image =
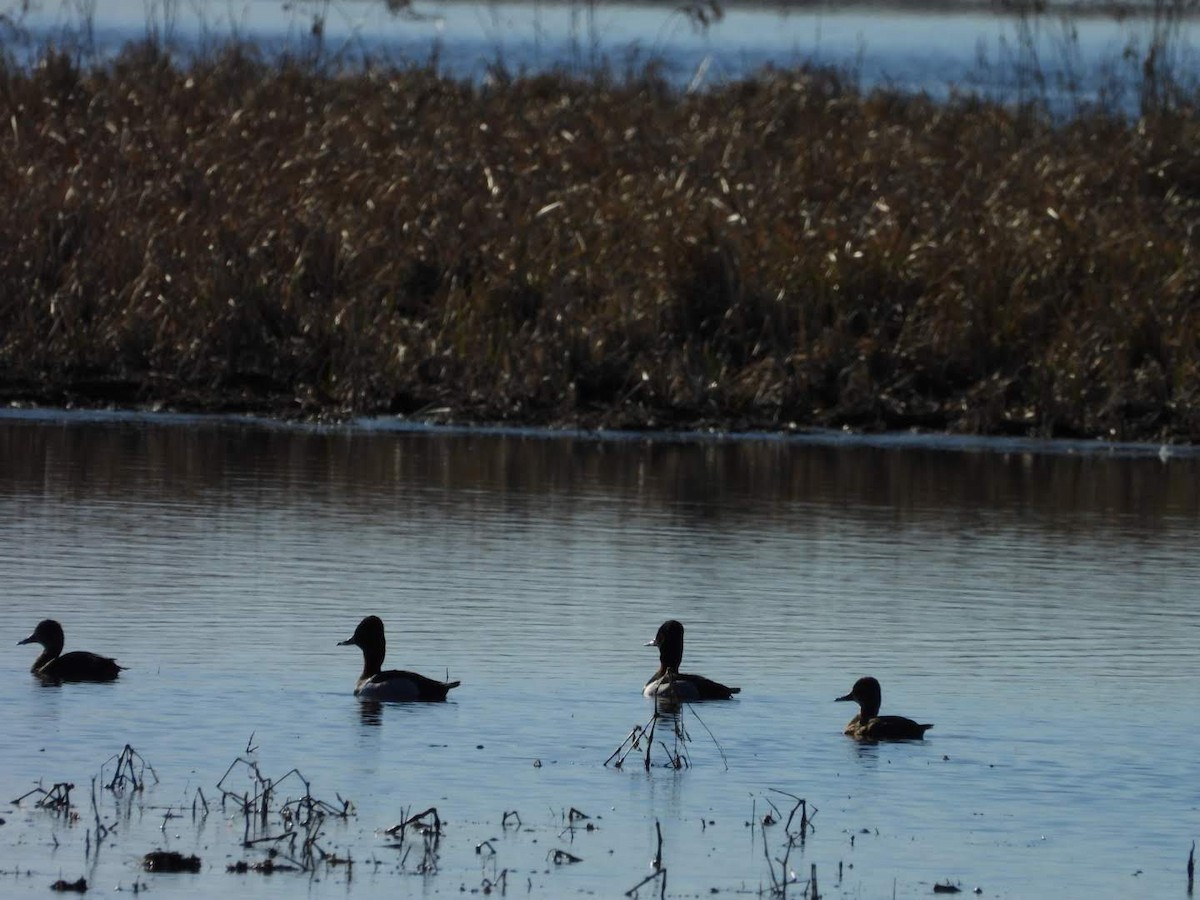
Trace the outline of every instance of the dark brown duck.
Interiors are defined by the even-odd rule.
[[[73,651],[63,654],[64,633],[60,624],[51,618],[40,621],[31,635],[17,644],[39,643],[44,649],[31,667],[31,673],[46,682],[105,682],[115,680],[124,667],[118,665],[114,659],[86,651]]]
[[[881,686],[875,677],[866,676],[857,680],[850,693],[835,699],[839,701],[853,701],[859,704],[860,712],[850,720],[844,730],[845,734],[860,740],[874,741],[889,740],[912,740],[923,739],[925,731],[932,728],[933,724],[923,724],[902,716],[880,716],[881,696]]]

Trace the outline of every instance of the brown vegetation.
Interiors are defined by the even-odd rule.
[[[783,71],[689,95],[646,73],[628,79],[543,75],[470,84],[421,68],[331,72],[313,63],[260,61],[242,47],[181,66],[149,44],[87,69],[63,54],[48,53],[38,66],[0,68],[0,192],[0,395],[12,400],[250,410],[283,415],[390,413],[437,419],[644,428],[791,428],[811,425],[1200,440],[1200,270],[1194,254],[1200,211],[1200,127],[1192,111],[1175,105],[1132,120],[1100,111],[1057,123],[1038,113],[963,98],[945,103],[887,92],[862,93],[831,72]]]

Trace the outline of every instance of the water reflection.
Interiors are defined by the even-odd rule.
[[[619,441],[505,435],[316,433],[221,425],[180,428],[131,423],[45,425],[0,419],[0,492],[12,497],[164,503],[172,501],[237,507],[267,503],[295,504],[310,501],[352,508],[359,515],[389,516],[396,503],[416,504],[433,492],[441,503],[468,507],[486,496],[510,496],[516,514],[531,500],[597,494],[616,505],[663,509],[683,525],[760,519],[765,511],[827,506],[886,509],[897,525],[942,517],[948,509],[974,530],[987,530],[999,520],[1017,518],[1058,528],[1107,526],[1131,533],[1154,531],[1174,517],[1193,517],[1200,508],[1199,460],[976,452],[972,453],[761,442],[746,443],[675,440]],[[818,530],[827,524],[815,518],[809,526]]]
[[[502,831],[501,813],[518,808],[527,825],[506,831],[500,865],[531,874],[530,896],[611,895],[637,882],[660,823],[676,893],[735,893],[763,879],[762,837],[782,856],[780,830],[745,829],[774,788],[808,798],[822,811],[804,853],[825,868],[853,858],[842,892],[851,897],[921,893],[935,872],[1017,895],[1124,896],[1127,872],[1142,869],[1143,894],[1164,897],[1173,880],[1179,824],[1195,813],[1185,791],[1198,775],[1189,742],[1196,718],[1196,459],[998,452],[774,442],[558,438],[522,434],[323,432],[172,419],[131,422],[69,417],[59,422],[0,419],[0,548],[6,572],[0,636],[24,637],[32,621],[58,613],[79,645],[110,648],[129,669],[117,684],[34,689],[26,655],[0,653],[0,788],[15,798],[33,783],[84,779],[127,740],[151,759],[165,781],[151,801],[163,810],[252,752],[265,771],[301,770],[325,792],[353,799],[360,817],[330,830],[331,850],[386,862],[353,884],[354,898],[390,897],[414,883],[382,833],[410,811],[437,805],[449,822],[433,892],[478,884],[480,843]],[[388,621],[395,666],[463,679],[448,704],[364,704],[351,695],[359,666],[336,643],[367,613]],[[737,700],[656,712],[640,690],[654,663],[643,643],[666,617],[689,624],[687,660],[744,688]],[[886,707],[938,723],[924,743],[864,745],[841,734],[850,711],[832,700],[868,671],[888,686]],[[0,827],[0,871],[84,858],[83,831],[46,824],[39,833]],[[121,881],[131,856],[164,839],[158,814],[125,825],[92,880]],[[237,829],[207,836],[205,856],[245,855]],[[585,866],[548,866],[547,851],[574,838]],[[346,895],[348,875],[327,872],[308,886],[315,896]],[[298,884],[239,882],[239,892],[265,899]],[[596,815],[598,829],[563,831],[571,807]],[[632,733],[621,770],[602,763]],[[1054,839],[1026,851],[1033,829]],[[1080,740],[1104,721],[1104,741]]]
[[[868,769],[873,769],[879,766],[881,762],[880,756],[881,752],[880,742],[858,741],[848,737],[845,739],[857,764],[865,765]]]
[[[359,711],[361,723],[366,726],[371,727],[378,727],[382,725],[383,708],[384,704],[378,701],[364,700],[359,700]]]

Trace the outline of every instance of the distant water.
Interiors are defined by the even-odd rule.
[[[1194,726],[1199,717],[1196,600],[1200,459],[1178,456],[968,451],[760,441],[617,440],[467,433],[297,430],[202,420],[0,417],[0,820],[0,894],[45,897],[51,881],[86,877],[98,897],[149,885],[153,896],[360,897],[474,895],[505,873],[508,897],[619,896],[650,874],[660,825],[668,897],[756,893],[783,875],[784,825],[761,825],[773,802],[785,820],[795,795],[818,809],[806,839],[787,854],[787,870],[803,881],[816,866],[822,897],[919,897],[946,880],[989,897],[1182,896],[1188,848],[1200,832]],[[316,798],[354,803],[354,817],[324,823],[320,847],[355,864],[273,875],[226,873],[229,863],[265,859],[265,847],[241,842],[287,830],[276,816],[251,830],[235,803],[221,808],[217,783],[239,756],[273,779],[297,767]],[[686,668],[744,687],[739,699],[685,711],[690,768],[605,768],[602,763],[652,710],[638,690],[657,662],[645,643],[668,616],[687,624]],[[363,707],[350,694],[361,661],[356,649],[336,646],[368,612],[388,623],[390,665],[463,680],[447,705]],[[39,687],[27,673],[35,648],[14,646],[46,615],[65,623],[68,646],[111,653],[129,668],[116,684]],[[867,672],[884,682],[884,709],[936,723],[925,743],[861,747],[839,733],[852,710],[831,701]],[[126,743],[152,765],[159,783],[116,797],[104,788]],[[431,866],[419,835],[400,846],[382,830],[433,806],[444,824]],[[73,783],[78,819],[10,802],[39,784]],[[148,875],[137,868],[141,854],[162,846],[201,857],[199,875]],[[241,793],[254,787],[243,765],[227,781]],[[96,854],[96,817],[111,829]],[[304,793],[295,777],[280,788],[287,798]],[[592,817],[567,828],[572,807]]]
[[[281,0],[181,3],[176,0],[98,0],[51,2],[24,11],[14,3],[10,17],[40,45],[46,40],[85,45],[104,55],[150,34],[186,52],[216,46],[232,37],[255,42],[264,48],[352,61],[367,56],[403,64],[435,62],[444,72],[482,79],[497,65],[515,73],[559,68],[582,73],[603,67],[619,73],[652,63],[681,86],[701,87],[758,72],[765,67],[786,68],[810,63],[840,67],[866,87],[886,86],[943,96],[954,86],[1007,100],[1044,95],[1066,106],[1103,97],[1128,106],[1135,102],[1145,54],[1162,24],[1147,16],[1115,17],[1076,6],[1061,14],[1052,3],[1041,16],[1018,16],[996,3],[727,5],[718,18],[708,11],[705,25],[673,4],[518,2],[470,3],[453,0],[418,0],[391,13],[385,4],[350,0],[328,3]],[[1195,80],[1195,19],[1183,18],[1158,62],[1185,83]]]

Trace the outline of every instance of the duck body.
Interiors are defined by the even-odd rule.
[[[114,659],[86,651],[73,651],[63,654],[62,650],[65,640],[63,629],[56,620],[47,619],[40,622],[29,637],[19,642],[18,645],[37,643],[43,646],[43,650],[31,667],[31,674],[48,683],[77,682],[107,682],[115,680],[124,669]]]
[[[682,660],[684,639],[684,626],[676,620],[668,620],[660,626],[654,640],[645,645],[659,647],[660,666],[643,688],[643,696],[685,702],[692,702],[708,700],[727,700],[741,691],[740,687],[731,687],[697,674],[680,673],[679,669]]]
[[[37,677],[50,682],[108,682],[117,679],[124,667],[118,665],[114,659],[86,651],[73,651],[61,655],[31,669]]]
[[[354,691],[355,696],[363,700],[405,702],[431,701],[437,702],[446,700],[449,690],[460,685],[460,681],[448,682],[440,682],[414,672],[387,669],[369,677],[360,677]]]
[[[683,702],[694,702],[704,700],[726,700],[740,692],[740,687],[730,687],[702,676],[693,674],[672,672],[657,674],[644,686],[643,696],[671,699]]]
[[[361,699],[372,701],[415,702],[438,702],[445,701],[450,690],[460,685],[459,681],[437,681],[414,672],[395,670],[383,670],[382,665],[387,650],[383,622],[377,616],[367,616],[361,621],[350,639],[339,642],[339,646],[356,645],[363,651],[364,663],[363,671],[356,683],[354,694]]]
[[[859,702],[860,713],[853,717],[844,729],[844,734],[859,740],[872,741],[907,740],[920,740],[933,725],[916,721],[902,716],[879,716],[881,701],[881,687],[875,678],[868,676],[857,680],[851,692],[835,700]]]
[[[932,727],[932,724],[923,724],[902,716],[876,716],[863,721],[861,716],[855,716],[846,726],[844,733],[856,739],[871,741],[906,740],[918,740],[923,739],[925,731]]]

